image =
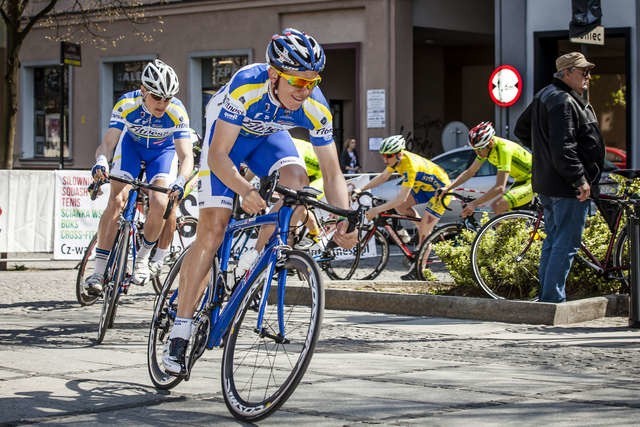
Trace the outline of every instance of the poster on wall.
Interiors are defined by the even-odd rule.
[[[367,92],[367,128],[384,128],[385,126],[386,107],[385,102],[385,89],[369,89]]]
[[[93,180],[89,171],[55,170],[54,223],[54,236],[53,259],[81,259],[85,249],[98,229],[100,217],[107,204],[109,193],[109,185],[103,185],[101,188],[104,193],[92,201],[87,188]]]

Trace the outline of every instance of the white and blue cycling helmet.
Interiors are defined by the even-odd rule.
[[[266,50],[266,61],[271,65],[281,70],[300,71],[311,71],[320,72],[325,68],[326,58],[323,49],[319,43],[312,37],[301,31],[292,28],[288,28],[283,30],[281,34],[274,34]]]

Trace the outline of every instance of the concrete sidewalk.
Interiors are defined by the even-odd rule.
[[[434,317],[394,315],[366,312],[327,310],[318,347],[309,369],[298,389],[282,408],[259,425],[296,425],[335,426],[372,424],[393,425],[637,425],[640,366],[637,362],[640,340],[637,331],[627,328],[627,318],[611,317],[563,326],[528,325]],[[105,424],[132,425],[239,425],[228,413],[220,393],[220,350],[208,351],[193,369],[192,378],[167,393],[153,389],[146,369],[146,340],[153,296],[148,288],[135,289],[122,299],[114,328],[108,331],[103,345],[94,346],[100,306],[81,307],[75,302],[73,270],[0,272],[0,288],[5,292],[0,308],[0,425],[42,424],[53,425],[94,425]]]

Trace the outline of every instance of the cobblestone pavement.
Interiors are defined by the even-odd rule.
[[[627,318],[609,318],[561,327],[537,326],[327,310],[318,349],[303,381],[286,405],[260,425],[323,425],[332,426],[373,424],[392,425],[636,425],[640,401],[639,332],[626,327]],[[39,423],[50,425],[82,424],[169,425],[238,424],[228,413],[221,397],[219,380],[220,350],[207,352],[194,369],[192,379],[165,393],[154,389],[148,377],[146,365],[146,343],[153,293],[150,287],[136,288],[122,298],[114,328],[108,331],[103,345],[93,345],[100,306],[80,307],[75,300],[75,271],[68,268],[72,263],[56,263],[48,269],[0,272],[0,288],[4,292],[0,307],[0,425]]]

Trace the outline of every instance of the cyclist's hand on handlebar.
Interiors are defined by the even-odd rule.
[[[365,215],[367,219],[367,220],[372,221],[378,216],[380,212],[379,211],[377,208],[370,208],[370,209],[366,211]]]
[[[184,195],[184,188],[186,181],[183,176],[179,176],[169,187],[170,190],[168,194],[170,198],[171,198],[175,201],[180,201]]]
[[[351,199],[352,201],[356,201],[358,198],[358,197],[362,191],[360,188],[354,187],[351,192]]]
[[[352,232],[347,232],[349,221],[344,220],[337,223],[336,227],[336,231],[332,239],[339,246],[346,249],[352,249],[356,244],[358,239],[358,235],[357,228],[351,231]]]
[[[248,192],[243,195],[241,207],[248,214],[252,215],[260,213],[262,210],[266,209],[267,205],[264,199],[260,195],[257,189],[252,187]]]
[[[109,175],[109,165],[107,160],[104,155],[100,155],[96,160],[95,164],[91,170],[91,174],[95,182],[102,181],[108,179]]]
[[[461,213],[461,216],[464,218],[471,216],[475,212],[476,208],[476,204],[474,202],[464,203]]]
[[[441,200],[441,199],[445,193],[446,194],[449,190],[450,189],[446,186],[444,187],[438,188],[435,192],[435,196],[437,200]]]

